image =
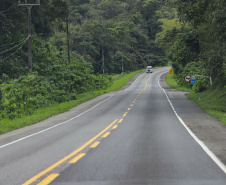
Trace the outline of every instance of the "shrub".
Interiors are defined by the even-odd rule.
[[[6,80],[0,87],[3,94],[3,98],[0,102],[0,118],[5,118],[7,117],[11,119],[19,117],[23,114],[29,115],[33,113],[33,111],[41,107],[47,106],[51,104],[63,102],[76,99],[77,94],[89,91],[98,90],[107,88],[110,84],[111,78],[106,75],[104,77],[101,75],[94,75],[92,65],[82,59],[74,59],[71,63],[66,65],[59,62],[54,63],[52,67],[47,70],[43,75],[39,75],[38,72],[33,73],[33,75],[28,75],[22,76],[17,79]]]
[[[187,64],[184,68],[181,68],[179,73],[175,75],[175,77],[177,81],[180,86],[184,86],[184,87],[192,89],[196,92],[199,92],[204,90],[210,85],[210,81],[208,78],[202,77],[196,77],[196,83],[194,84],[186,82],[185,83],[184,77],[187,75],[199,75],[208,76],[208,74],[206,74],[206,71],[203,71],[205,62],[199,61],[197,62],[191,62]]]

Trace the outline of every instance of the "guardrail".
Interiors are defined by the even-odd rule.
[[[194,76],[200,77],[209,78],[210,80],[210,84],[212,87],[212,78],[209,76],[200,75],[196,75]]]

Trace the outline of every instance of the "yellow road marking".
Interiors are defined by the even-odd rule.
[[[133,99],[136,101],[138,99]]]
[[[126,111],[123,116],[124,118],[127,114],[127,113]]]
[[[102,138],[106,138],[110,133],[111,132],[106,132],[102,137]]]
[[[112,129],[116,129],[118,126],[119,125],[114,125]]]
[[[43,180],[36,185],[46,185],[50,184],[53,180],[59,176],[59,174],[51,174]]]
[[[90,146],[90,148],[95,148],[101,143],[97,141],[95,143]]]
[[[130,108],[127,109],[130,110]]]
[[[41,172],[35,176],[33,177],[23,184],[24,185],[29,185],[34,182],[34,181],[38,179],[49,172],[63,163],[75,155],[89,145],[105,132],[114,124],[119,120],[117,119],[115,119],[110,125],[103,130],[97,135],[91,139],[81,147],[70,154],[54,164],[45,170]]]
[[[132,107],[133,105],[134,104],[129,105]]]
[[[122,119],[120,119],[118,122],[119,123],[120,123],[124,120]]]
[[[147,80],[145,86],[143,90],[145,91],[147,87],[148,82],[150,79],[152,75],[152,73]]]
[[[78,154],[78,155],[68,162],[68,163],[72,163],[70,164],[75,163],[87,154],[85,153],[82,153]]]

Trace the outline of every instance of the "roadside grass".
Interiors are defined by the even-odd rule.
[[[226,87],[222,88],[224,89],[216,88],[217,89],[210,88],[207,90],[203,92],[197,93],[193,92],[189,89],[186,90],[186,88],[180,87],[178,86],[176,81],[171,74],[167,74],[166,78],[166,82],[167,82],[169,86],[180,91],[183,91],[192,92],[188,94],[187,97],[193,101],[201,108],[207,113],[221,122],[225,125],[226,125]]]
[[[112,75],[113,82],[111,86],[104,90],[88,92],[80,94],[79,93],[76,100],[74,100],[58,104],[54,104],[50,106],[42,108],[36,110],[32,115],[26,116],[25,115],[20,118],[16,118],[12,120],[8,119],[4,119],[0,121],[0,134],[3,134],[17,129],[37,123],[55,115],[65,112],[72,108],[77,106],[78,105],[96,97],[103,94],[113,91],[115,91],[123,87],[126,83],[132,79],[132,77],[141,72],[145,70],[140,70],[127,74],[122,75],[118,74],[116,75]]]
[[[225,125],[226,125],[226,87],[222,88],[224,89],[217,88],[215,89],[211,88],[203,92],[199,93],[191,93],[186,96],[192,100],[206,112],[210,115],[214,117]]]

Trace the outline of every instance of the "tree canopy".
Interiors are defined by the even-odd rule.
[[[156,13],[164,2],[157,0],[123,0],[119,1],[111,0],[98,0],[94,1],[90,0],[83,1],[77,0],[42,0],[40,6],[36,6],[32,7],[32,28],[33,70],[39,73],[43,65],[40,61],[44,61],[46,57],[44,52],[41,58],[37,58],[36,53],[44,51],[40,48],[33,48],[40,46],[39,42],[46,43],[56,46],[56,49],[64,53],[67,49],[67,43],[66,29],[67,23],[69,28],[68,36],[70,44],[70,54],[76,58],[83,57],[86,61],[91,62],[94,69],[94,73],[101,73],[104,67],[106,73],[121,73],[123,66],[125,71],[131,71],[145,67],[145,65],[162,65],[166,64],[166,59],[163,51],[154,41],[155,37],[159,30],[159,23]],[[15,77],[26,74],[27,70],[27,10],[25,6],[18,6],[18,0],[9,1],[3,0],[0,5],[0,14],[1,18],[0,25],[0,29],[1,33],[0,38],[1,42],[0,47],[0,77],[4,74]],[[124,63],[122,67],[122,59]]]

